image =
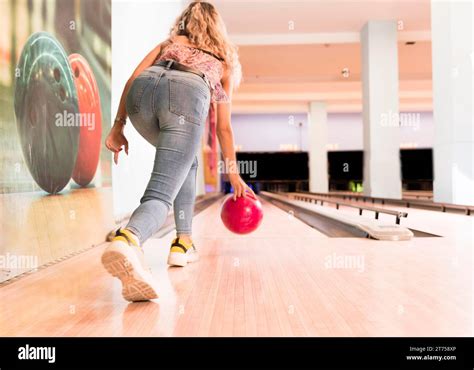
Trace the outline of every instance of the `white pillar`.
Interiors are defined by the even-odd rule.
[[[433,110],[435,129],[434,156],[434,201],[468,205],[474,205],[474,150],[473,105],[473,17],[474,7],[471,1],[431,1],[431,8],[433,84]]]
[[[159,43],[168,37],[170,28],[184,7],[184,2],[150,2],[114,1],[112,8],[112,60],[111,107],[106,107],[105,101],[104,109],[111,109],[113,120],[117,111],[122,92],[128,78],[144,56]],[[118,221],[130,215],[139,204],[150,178],[156,151],[154,147],[144,140],[129,122],[125,127],[125,135],[128,140],[130,151],[128,156],[121,152],[118,166],[111,162],[114,217]],[[102,131],[108,131],[108,127],[104,127]],[[112,154],[108,153],[111,161]]]
[[[401,199],[401,170],[399,153],[400,145],[398,78],[397,21],[368,21],[361,30],[362,72],[364,151],[364,195],[396,199]]]
[[[309,113],[308,117],[309,127],[309,188],[310,192],[317,192],[324,193],[328,192],[327,150],[326,146],[328,138],[327,127],[327,107],[325,102],[310,102],[309,107]]]

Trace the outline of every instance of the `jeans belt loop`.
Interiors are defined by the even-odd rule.
[[[171,69],[169,68],[173,65],[174,61],[173,60],[169,60],[167,63],[166,67],[164,68],[169,69]]]
[[[207,85],[210,90],[211,88],[211,84],[209,80],[205,74],[203,77],[203,78]]]

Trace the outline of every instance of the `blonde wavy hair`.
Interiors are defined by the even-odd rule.
[[[239,60],[236,46],[230,42],[224,22],[213,5],[207,2],[200,1],[196,1],[190,3],[177,19],[170,32],[170,39],[182,35],[187,37],[190,43],[199,48],[209,51],[223,59],[224,66],[230,69],[233,78],[234,88],[238,87],[242,77],[241,66]]]

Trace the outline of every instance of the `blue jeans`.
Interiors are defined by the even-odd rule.
[[[192,73],[173,70],[158,66],[152,66],[143,71],[134,81],[127,96],[126,108],[130,119],[136,130],[157,149],[152,174],[139,206],[133,213],[126,227],[139,237],[141,244],[159,230],[165,221],[171,207],[173,205],[177,234],[191,234],[194,207],[197,165],[197,154],[209,109],[210,99],[210,90],[204,79]]]

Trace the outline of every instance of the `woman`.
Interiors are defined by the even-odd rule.
[[[197,252],[191,238],[191,231],[195,194],[197,155],[210,103],[217,103],[217,135],[226,164],[236,161],[232,131],[230,123],[232,89],[239,84],[241,73],[236,48],[229,42],[223,22],[213,5],[205,2],[193,2],[180,15],[170,33],[170,37],[150,52],[138,66],[124,88],[115,122],[105,142],[107,148],[113,152],[115,164],[122,149],[128,154],[128,143],[123,133],[127,115],[139,133],[157,148],[152,175],[139,206],[133,213],[126,227],[118,230],[111,244],[103,253],[102,262],[107,270],[122,281],[124,298],[129,301],[141,301],[157,298],[157,289],[150,271],[145,266],[141,245],[162,226],[171,207],[173,206],[177,235],[171,245],[168,263],[175,266],[183,266],[198,259]],[[235,165],[229,175],[229,179],[234,189],[234,197],[245,196],[246,191],[252,192],[238,174]]]

